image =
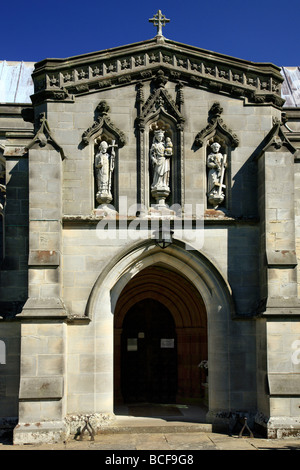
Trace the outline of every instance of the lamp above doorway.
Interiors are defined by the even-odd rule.
[[[168,230],[161,228],[159,230],[154,232],[155,240],[155,244],[161,248],[164,249],[171,245],[173,242],[173,234],[174,232],[169,229]]]

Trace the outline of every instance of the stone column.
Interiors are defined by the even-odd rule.
[[[20,316],[21,324],[21,366],[19,400],[19,423],[14,432],[14,443],[51,442],[64,439],[66,431],[64,422],[65,412],[65,347],[66,325],[64,321],[66,313],[61,297],[61,266],[62,174],[62,162],[61,153],[48,136],[41,134],[41,129],[29,148],[29,277],[28,284],[29,296]]]
[[[63,321],[46,319],[29,321],[24,319],[21,326],[21,349],[22,353],[21,360],[19,399],[19,421],[14,431],[14,444],[24,444],[60,442],[67,438],[68,430],[64,420],[66,404],[64,396],[65,392],[65,359],[64,352],[65,346],[66,326]]]
[[[277,137],[258,160],[259,182],[259,203],[261,226],[261,270],[264,274],[261,280],[262,291],[261,295],[265,303],[259,324],[264,326],[259,329],[266,336],[260,338],[260,344],[264,343],[266,347],[258,349],[258,363],[263,366],[259,369],[258,382],[258,406],[259,410],[257,422],[265,430],[268,437],[281,437],[300,430],[299,420],[300,416],[299,406],[300,390],[300,366],[293,362],[293,345],[299,336],[298,320],[300,313],[300,304],[297,292],[297,264],[295,234],[294,193],[294,177],[295,169],[294,156],[289,146],[283,142],[279,142]],[[264,389],[265,396],[261,394]]]
[[[29,258],[29,298],[23,310],[23,315],[40,316],[41,311],[47,312],[52,316],[58,316],[65,315],[65,310],[61,298],[61,250],[62,228],[62,165],[61,154],[48,144],[43,148],[35,146],[29,150]]]
[[[293,155],[287,151],[268,151],[259,159],[259,171],[264,176],[262,185],[260,187],[260,198],[259,202],[261,223],[262,247],[263,251],[261,255],[265,257],[266,263],[265,294],[267,298],[267,306],[269,309],[278,308],[284,299],[283,308],[297,299],[297,285],[296,270],[297,262],[295,244],[294,187],[294,166]]]

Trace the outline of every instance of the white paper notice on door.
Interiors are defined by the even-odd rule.
[[[161,339],[161,343],[160,347],[163,348],[174,348],[174,339]]]
[[[137,338],[128,338],[127,341],[127,351],[137,351],[138,349],[138,347]]]

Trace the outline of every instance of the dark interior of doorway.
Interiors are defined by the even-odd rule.
[[[161,303],[153,299],[144,299],[131,307],[124,318],[121,341],[121,387],[124,403],[130,404],[149,403],[175,403],[177,390],[177,347],[175,325],[171,312]]]

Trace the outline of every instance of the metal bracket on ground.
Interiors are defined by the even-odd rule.
[[[78,431],[74,438],[76,441],[78,436],[80,441],[83,439],[83,435],[85,431],[89,431],[88,432],[92,441],[94,441],[94,437],[95,433],[89,421],[89,417],[85,418],[85,424],[81,431]]]

